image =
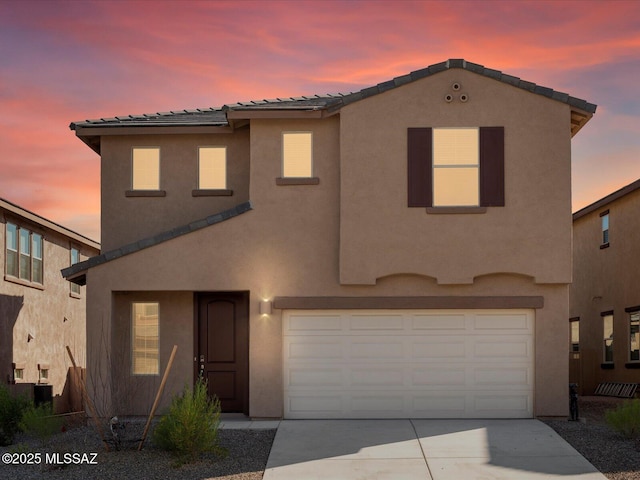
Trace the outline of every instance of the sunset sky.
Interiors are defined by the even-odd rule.
[[[640,2],[634,1],[335,1],[90,1],[0,0],[0,196],[99,241],[99,158],[68,129],[71,121],[131,114],[210,107],[255,99],[354,91],[450,58],[462,58],[569,94],[599,105],[595,116],[572,141],[574,211],[640,178]]]

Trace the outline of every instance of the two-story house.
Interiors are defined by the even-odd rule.
[[[315,418],[486,417],[525,417],[567,414],[568,291],[571,280],[571,138],[596,112],[592,103],[456,58],[350,94],[262,100],[209,109],[89,120],[70,124],[76,135],[101,156],[103,254],[63,271],[67,279],[88,286],[89,382],[99,398],[110,399],[113,413],[146,414],[174,344],[179,346],[167,386],[170,394],[203,374],[211,393],[220,396],[223,410],[244,412],[253,417]]]
[[[583,395],[592,395],[599,383],[640,383],[640,290],[637,279],[638,261],[640,257],[640,179],[573,213],[574,237],[573,283],[570,290],[570,326],[571,336],[570,343],[571,381],[579,384]]]
[[[67,281],[60,275],[60,270],[100,253],[100,245],[84,236],[55,223],[6,200],[0,198],[0,264],[3,268],[3,276],[0,282],[0,370],[3,383],[17,385],[16,389],[24,393],[26,387],[32,389],[27,394],[33,394],[33,388],[23,384],[44,385],[42,399],[46,400],[51,394],[56,411],[67,411],[74,407],[69,404],[73,388],[80,386],[68,380],[68,372],[72,365],[65,346],[69,346],[81,366],[85,366],[86,328],[86,301],[85,288]],[[76,409],[81,407],[80,397],[75,395]]]

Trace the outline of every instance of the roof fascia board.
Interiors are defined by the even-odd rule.
[[[0,207],[16,215],[41,226],[57,232],[77,242],[95,249],[100,250],[100,244],[97,242],[69,229],[44,218],[34,213],[24,209],[3,199],[0,199]]]
[[[635,191],[640,189],[640,179],[614,192],[579,210],[573,214],[573,221],[574,221],[591,213],[598,210],[611,203]]]
[[[157,126],[146,126],[115,125],[111,126],[98,126],[94,127],[76,126],[75,132],[77,137],[94,136],[127,135],[164,134],[206,134],[217,133],[222,134],[229,133],[233,133],[233,128],[229,126],[203,126],[183,125]]]

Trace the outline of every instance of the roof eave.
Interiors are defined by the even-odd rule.
[[[573,222],[593,212],[601,209],[606,206],[623,197],[637,190],[640,190],[640,179],[627,185],[584,207],[573,214]]]

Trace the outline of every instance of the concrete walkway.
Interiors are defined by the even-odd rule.
[[[354,480],[358,479],[367,480],[534,480],[538,479],[553,480],[607,480],[591,464],[549,427],[536,420],[289,420],[280,422],[263,480]]]

